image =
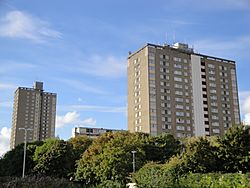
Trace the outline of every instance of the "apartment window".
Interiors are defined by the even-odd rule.
[[[163,59],[167,59],[168,61],[169,58],[170,57],[166,55],[160,54],[160,58]]]
[[[173,60],[177,62],[181,62],[181,58],[175,57],[173,57]]]
[[[185,136],[185,134],[183,133],[176,133],[176,137],[181,138]]]
[[[208,67],[211,68],[215,68],[215,65],[211,64],[208,64]]]
[[[163,75],[161,73],[160,78],[163,79],[169,80],[169,76]]]
[[[176,107],[178,109],[183,109],[185,107],[183,105],[177,104]]]
[[[218,109],[212,108],[211,111],[213,113],[218,113]]]
[[[175,91],[175,94],[178,95],[183,95],[183,92],[181,91]]]
[[[217,100],[217,96],[213,95],[214,96],[210,96],[210,99],[213,100]]]
[[[178,102],[183,102],[185,100],[182,98],[175,98],[175,101]]]
[[[212,126],[219,126],[219,123],[217,122],[212,122]]]
[[[211,81],[215,81],[215,77],[209,77],[210,82]]]
[[[182,78],[176,77],[174,77],[174,80],[178,82],[182,82]]]
[[[155,74],[151,73],[149,74],[149,78],[155,78]]]
[[[218,103],[214,102],[213,103],[212,101],[211,106],[218,106]]]
[[[184,112],[178,112],[177,110],[176,115],[177,116],[184,116]]]
[[[176,71],[178,70],[174,71],[174,74],[178,75],[182,75],[182,72],[180,71]]]
[[[185,129],[185,127],[183,126],[176,126],[177,131],[178,130],[180,130],[184,131]]]
[[[214,120],[218,120],[219,119],[218,116],[213,115],[212,118]]]
[[[151,59],[149,59],[149,64],[153,65],[154,66],[155,65],[155,61]],[[138,66],[138,68],[139,68],[139,67]]]
[[[213,133],[218,133],[216,134],[220,133],[220,130],[219,129],[213,129]]]
[[[183,86],[179,84],[175,84],[175,88],[177,88],[182,89],[183,87]]]
[[[214,75],[215,73],[215,71],[210,70],[209,73],[210,74]]]
[[[179,64],[174,64],[174,68],[181,68],[183,67]]]
[[[176,121],[176,123],[184,123],[184,120],[179,118],[177,118]]]
[[[216,90],[215,89],[211,89],[210,92],[210,93],[215,94],[216,92]]]
[[[209,86],[212,87],[216,87],[216,84],[214,83],[209,83]]]

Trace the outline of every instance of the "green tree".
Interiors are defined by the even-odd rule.
[[[183,152],[179,155],[172,157],[169,162],[164,165],[165,171],[167,173],[171,173],[177,176],[176,177],[176,178],[188,172],[201,173],[205,173],[210,172],[217,171],[219,161],[217,155],[218,147],[213,145],[209,138],[205,137],[199,137],[197,138],[190,138],[185,145]]]
[[[49,139],[45,141],[43,145],[36,148],[34,156],[34,160],[36,164],[34,168],[35,172],[41,174],[49,176],[58,177],[67,177],[71,176],[74,172],[74,163],[75,165],[74,157],[71,144],[63,140],[55,139]]]
[[[144,148],[146,156],[146,160],[149,161],[154,161],[162,163],[165,163],[168,159],[174,155],[175,155],[180,152],[181,148],[181,146],[180,142],[173,137],[173,135],[169,134],[161,134],[161,135],[153,137],[149,137],[148,141],[146,143]]]
[[[92,144],[93,141],[94,140],[86,136],[75,136],[77,137],[70,138],[68,141],[72,146],[74,156],[74,160],[76,160],[80,159],[80,158],[87,148]]]
[[[0,176],[20,176],[22,175],[23,161],[23,150],[24,144],[20,144],[10,151],[7,152],[0,161]],[[25,174],[27,175],[32,173],[33,168],[35,164],[33,160],[33,156],[36,148],[37,147],[43,144],[43,142],[41,141],[37,141],[35,142],[27,143],[26,158],[26,163]]]
[[[135,173],[132,176],[132,181],[136,183],[138,188],[151,188],[166,187],[172,185],[172,182],[170,178],[163,173],[162,166],[163,166],[162,164],[158,164],[154,162],[150,162],[146,164]]]
[[[116,133],[107,133],[94,140],[93,144],[85,151],[82,157],[78,162],[77,171],[74,178],[78,181],[82,181],[88,184],[99,184],[103,182],[112,181],[117,181],[121,182],[125,185],[126,178],[132,171],[132,155],[131,151],[135,150],[137,152],[135,156],[136,160],[136,166],[138,170],[145,162],[145,153],[143,149],[144,144],[146,139],[148,139],[148,135],[144,134],[135,134],[127,132],[118,132]]]
[[[219,149],[219,159],[222,161],[221,166],[222,166],[224,171],[227,172],[238,172],[240,171],[245,172],[249,172],[250,170],[250,128],[244,127],[246,126],[234,126],[228,129],[224,137],[220,138],[219,141],[220,146]]]

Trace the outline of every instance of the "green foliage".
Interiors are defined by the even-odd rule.
[[[84,188],[85,186],[74,183],[69,181],[69,180],[61,178],[62,179],[57,178],[53,178],[44,176],[26,176],[25,178],[9,177],[0,178],[0,187],[3,188],[46,188],[53,188],[60,187],[65,188],[63,187],[72,188]]]
[[[24,144],[21,144],[17,146],[12,150],[7,152],[0,161],[0,176],[17,176],[17,177],[22,175],[23,161],[23,155],[24,149],[23,151]],[[26,156],[26,163],[25,174],[31,174],[34,166],[33,155],[35,151],[36,147],[37,147],[43,144],[44,143],[40,141],[35,142],[27,143]]]
[[[167,134],[161,134],[161,135],[153,137],[149,137],[149,138],[144,148],[146,156],[146,160],[149,161],[154,161],[163,163],[165,162],[171,157],[176,154],[180,152],[181,147],[180,142],[173,137],[173,135]]]
[[[190,172],[199,173],[203,173],[212,172],[217,170],[218,161],[217,160],[217,147],[213,146],[207,137],[200,137],[198,138],[193,138],[189,139],[185,146],[185,148],[181,154],[176,156],[172,157],[169,162],[164,165],[165,172],[168,173],[174,174],[177,178],[181,175]]]
[[[86,149],[92,144],[93,141],[94,140],[86,136],[75,136],[77,137],[70,138],[68,141],[72,146],[74,156],[74,160],[76,160],[80,159],[80,158]]]
[[[212,188],[230,188],[228,187],[246,188],[250,187],[250,183],[249,178],[250,178],[250,174],[240,174],[242,173],[226,174],[213,173],[207,174],[193,174],[191,173],[186,176],[181,177],[178,182],[178,187],[193,188],[193,187]]]
[[[105,181],[104,181],[99,184],[94,187],[96,188],[124,188],[125,186],[122,182],[118,181],[107,180]]]
[[[75,162],[71,144],[68,143],[62,140],[54,139],[47,139],[42,146],[37,147],[34,156],[34,161],[36,162],[36,166],[34,167],[34,171],[37,173],[55,177],[68,177],[73,174],[74,170],[74,164]]]
[[[219,139],[219,143],[220,145],[218,154],[219,158],[222,162],[222,170],[226,172],[238,172],[240,171],[245,172],[249,172],[250,170],[250,128],[247,128],[243,126],[235,126],[231,128],[230,128],[223,137]]]
[[[132,175],[132,181],[136,183],[138,188],[149,188],[168,187],[173,187],[174,185],[174,180],[171,174],[165,174],[162,169],[163,164],[158,164],[154,162],[150,162],[150,163],[145,164],[142,168]]]
[[[102,182],[106,182],[108,180],[114,181],[125,182],[127,177],[132,171],[132,155],[131,151],[135,150],[137,152],[135,156],[137,169],[139,169],[143,164],[145,160],[145,154],[143,150],[143,147],[146,139],[148,139],[148,135],[144,134],[134,134],[127,132],[120,132],[116,133],[108,133],[97,138],[89,148],[85,152],[82,157],[78,162],[77,171],[75,175],[76,180],[86,182],[86,184],[98,184]]]

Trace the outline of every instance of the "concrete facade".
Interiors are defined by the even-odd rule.
[[[27,136],[27,142],[32,141],[37,141],[44,140],[48,138],[53,138],[55,135],[55,129],[56,107],[56,94],[43,91],[43,82],[35,82],[33,88],[20,87],[15,91],[13,111],[12,120],[12,128],[10,144],[11,149],[15,148],[15,146],[24,142],[24,131],[18,128],[30,128],[34,130],[28,131]]]
[[[109,132],[114,132],[112,133],[124,131],[125,130],[106,129],[104,128],[99,128],[83,127],[76,127],[72,129],[72,137],[81,136],[87,136],[91,138],[96,138],[102,134]]]
[[[234,124],[239,124],[240,120],[235,61],[213,57],[195,53],[185,44],[178,43],[172,46],[168,45],[159,46],[161,45],[148,44],[134,53],[131,53],[128,58],[128,130],[132,132],[144,132],[153,135],[157,135],[163,132],[167,132],[172,134],[176,137],[186,137],[206,135],[223,135],[228,128]]]

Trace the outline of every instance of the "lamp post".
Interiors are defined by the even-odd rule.
[[[19,130],[24,130],[24,152],[23,163],[23,167],[22,178],[24,178],[25,174],[25,168],[26,156],[26,152],[27,138],[27,133],[28,131],[32,131],[34,129],[28,128],[19,128]]]
[[[133,160],[132,165],[133,163],[133,174],[135,171],[135,155],[137,151],[131,151],[133,156]]]

